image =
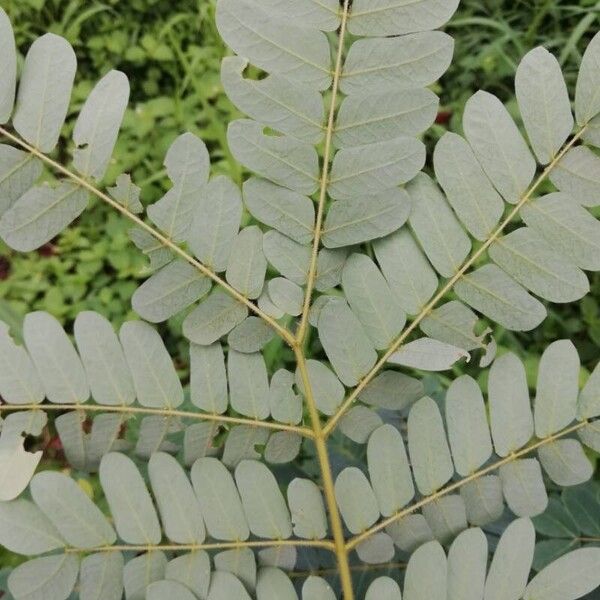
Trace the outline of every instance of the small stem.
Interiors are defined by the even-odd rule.
[[[209,268],[189,254],[167,237],[163,235],[125,207],[78,175],[74,173],[2,127],[0,127],[0,133],[7,138],[62,174],[69,178],[125,216],[160,242],[196,268],[204,275],[217,284],[238,301],[246,306],[252,312],[264,320],[290,345],[294,343],[294,336],[274,319],[265,313],[261,309]]]
[[[336,62],[333,78],[332,90],[325,141],[322,170],[320,180],[320,188],[312,251],[300,323],[296,336],[296,340],[301,346],[306,334],[310,305],[316,279],[317,264],[321,238],[324,212],[326,202],[332,151],[332,141],[335,124],[336,109],[343,59],[344,43],[349,12],[350,0],[345,0],[342,13]]]
[[[321,473],[323,489],[331,527],[335,552],[338,565],[338,569],[344,600],[354,600],[354,595],[346,545],[341,517],[336,503],[333,477],[327,449],[326,441],[322,431],[320,417],[316,405],[307,369],[306,360],[300,349],[295,348],[297,363],[304,389],[306,402],[310,415],[319,465]]]
[[[465,485],[493,472],[501,467],[511,463],[550,443],[576,432],[589,424],[589,420],[584,420],[568,427],[552,435],[542,439],[485,467],[470,475],[445,487],[391,516],[349,540],[346,546],[348,550],[353,550],[361,543],[378,531],[433,502],[459,489]]]
[[[365,572],[398,569],[398,570],[405,569],[408,564],[404,562],[391,562],[387,563],[350,565],[351,572]],[[330,568],[328,569],[319,569],[303,571],[295,571],[286,573],[291,579],[300,578],[305,578],[311,576],[326,576],[337,575],[337,568]]]
[[[224,423],[224,424],[243,425],[266,428],[271,430],[292,432],[310,438],[314,437],[313,431],[309,428],[251,419],[224,415],[168,409],[158,409],[135,406],[119,406],[87,404],[46,404],[12,405],[4,404],[0,405],[0,413],[5,412],[31,410],[54,411],[67,411],[74,410],[86,412],[94,412],[155,415],[167,417],[178,417]]]
[[[326,424],[323,429],[325,436],[330,435],[340,419],[350,407],[364,389],[387,362],[391,355],[398,350],[412,333],[463,276],[468,271],[503,232],[506,227],[519,212],[525,203],[530,200],[532,196],[562,158],[583,135],[587,126],[583,126],[547,166],[525,194],[490,236],[465,262],[460,268],[443,286],[390,347],[380,358],[374,366],[355,388]]]
[[[63,550],[67,553],[75,553],[122,552],[150,552],[154,551],[177,552],[186,552],[234,549],[251,548],[292,547],[316,547],[333,551],[334,546],[331,540],[295,540],[256,541],[211,543],[201,544],[179,544],[145,545],[122,545],[102,546],[91,548],[80,548],[68,547]]]

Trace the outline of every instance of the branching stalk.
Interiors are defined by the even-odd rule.
[[[85,548],[85,549],[70,547],[65,548],[65,553],[75,553],[122,552],[150,552],[154,551],[175,552],[186,552],[220,550],[226,550],[230,549],[235,550],[249,548],[253,549],[279,547],[311,547],[324,549],[333,551],[333,542],[330,540],[307,540],[294,539],[288,540],[247,541],[197,544],[170,544],[148,545],[123,545],[101,546],[93,548]]]
[[[248,418],[198,412],[194,412],[171,409],[163,409],[121,405],[117,406],[89,404],[52,404],[45,403],[41,404],[17,405],[0,404],[0,412],[13,412],[27,410],[56,411],[64,412],[72,410],[87,412],[118,413],[128,415],[138,414],[145,415],[152,415],[166,417],[178,417],[190,419],[216,422],[225,424],[250,426],[263,428],[271,430],[292,432],[310,438],[314,437],[313,431],[309,428],[273,422],[262,421]]]
[[[308,373],[306,359],[303,347],[308,327],[308,316],[316,279],[318,258],[332,155],[332,141],[335,124],[337,100],[343,61],[345,35],[350,8],[350,0],[344,0],[340,26],[336,61],[333,79],[325,141],[319,196],[311,257],[300,322],[295,338],[293,347],[298,368],[304,388],[306,403],[310,417],[315,445],[321,474],[323,490],[333,537],[333,544],[337,562],[337,571],[340,581],[344,600],[354,600],[352,579],[342,521],[335,497],[334,482],[326,442],[326,437],[322,430],[321,422]]]
[[[346,545],[342,522],[335,497],[333,476],[329,459],[325,437],[322,430],[320,418],[310,383],[305,357],[300,349],[296,349],[296,359],[305,392],[306,403],[310,415],[314,436],[314,441],[321,472],[323,490],[333,537],[334,548],[338,565],[338,569],[344,600],[354,600],[354,595]]]
[[[300,323],[296,335],[296,340],[301,346],[306,334],[308,323],[308,316],[316,279],[318,255],[321,240],[324,212],[327,196],[332,156],[332,141],[335,125],[338,91],[343,65],[344,44],[350,7],[350,0],[344,0],[335,68],[333,75],[333,80],[326,132],[318,203],[311,258]]]
[[[337,411],[326,424],[323,429],[325,436],[330,435],[340,420],[364,389],[385,365],[390,357],[400,348],[412,333],[454,286],[498,238],[533,195],[562,158],[583,135],[587,129],[584,125],[570,140],[547,166],[524,195],[511,210],[506,217],[483,244],[470,256],[460,268],[439,290],[436,294],[405,329],[397,339],[381,357],[369,372],[352,391]]]

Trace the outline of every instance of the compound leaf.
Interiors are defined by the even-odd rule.
[[[66,118],[76,69],[76,56],[70,44],[63,38],[51,33],[47,33],[39,38],[32,44],[27,53],[20,80],[17,102],[13,119],[13,124],[17,132],[28,142],[42,152],[50,152],[58,142],[60,131]]]
[[[365,600],[401,600],[401,592],[398,583],[389,577],[379,577],[370,584],[365,597]]]
[[[600,35],[596,34],[592,39],[587,48],[581,63],[576,87],[575,98],[575,106],[577,122],[581,127],[586,124],[600,112],[600,100],[596,94],[599,82],[598,65],[600,62]]]
[[[559,558],[536,575],[528,585],[523,596],[524,600],[575,600],[596,589],[600,584],[600,577],[597,567],[600,556],[600,548],[581,548],[573,551]]]
[[[163,452],[157,452],[152,455],[148,464],[148,472],[152,489],[161,517],[165,534],[173,543],[188,544],[198,544],[203,542],[205,537],[205,528],[198,500],[184,471],[175,458]]]
[[[415,33],[399,37],[357,40],[351,47],[344,65],[343,76],[340,82],[340,88],[343,93],[349,95],[363,93],[365,89],[390,90],[412,89],[426,87],[435,81],[447,70],[452,58],[454,43],[450,36],[442,32],[427,31]]]
[[[216,21],[221,37],[236,53],[249,58],[254,65],[268,72],[286,76],[296,82],[321,90],[328,88],[331,81],[329,44],[324,34],[316,30],[293,24],[287,9],[285,13],[285,20],[267,14],[267,6],[263,7],[248,0],[220,0],[217,5]]]
[[[447,132],[436,145],[433,157],[436,177],[447,196],[449,202],[459,218],[471,235],[481,241],[486,240],[498,223],[503,213],[504,204],[502,199],[485,174],[474,153],[467,141],[456,133]]]
[[[158,323],[166,320],[182,311],[208,293],[211,288],[211,281],[193,265],[182,259],[176,259],[155,273],[138,288],[132,298],[132,307],[143,318],[152,323]]]
[[[158,544],[162,536],[159,520],[149,492],[139,471],[131,459],[122,454],[113,452],[105,455],[102,459],[99,471],[100,481],[113,517],[116,530],[120,538],[128,544]]]
[[[328,190],[329,195],[336,200],[352,198],[356,196],[375,195],[409,181],[421,170],[425,162],[425,147],[418,139],[406,137],[399,137],[392,140],[379,142],[365,146],[345,148],[337,152],[333,162]]]
[[[441,545],[437,542],[427,542],[412,554],[406,573],[404,585],[404,600],[445,600],[447,585],[447,560]]]
[[[284,499],[279,489],[277,481],[269,469],[263,464],[257,461],[243,460],[237,467],[235,471],[235,478],[251,532],[260,537],[270,539],[288,539],[292,533],[291,517]]]
[[[439,409],[436,403],[430,397],[424,397],[413,405],[408,418],[408,444],[411,462],[416,483],[419,490],[423,495],[429,495],[444,485],[454,473],[454,469]]]
[[[406,228],[402,229],[374,243],[373,248],[380,267],[384,275],[403,310],[410,315],[418,314],[434,293],[438,286],[438,279],[433,269],[410,233]]]
[[[364,328],[367,335],[376,349],[385,349],[389,347],[405,325],[406,318],[391,290],[387,282],[373,261],[367,255],[355,253],[351,255],[345,264],[342,274],[342,283],[345,296],[352,310]]]
[[[282,570],[271,567],[267,567],[260,570],[258,574],[256,589],[257,598],[261,600],[299,600],[292,583],[289,578]]]
[[[589,284],[586,275],[568,259],[554,249],[533,229],[526,227],[522,227],[496,240],[489,250],[491,259],[514,279],[538,296],[553,302],[565,303],[572,302],[581,298],[589,292]]]
[[[178,242],[186,239],[197,202],[197,198],[208,181],[210,166],[210,160],[208,151],[203,141],[193,134],[188,132],[181,135],[171,144],[163,162],[173,186],[160,200],[148,207],[148,215],[154,224],[163,230],[168,237]]]
[[[218,341],[221,337],[229,332],[246,318],[248,314],[248,308],[217,286],[208,297],[187,316],[183,322],[183,333],[191,342],[201,345],[210,345]]]
[[[89,95],[80,112],[73,131],[73,139],[76,147],[74,151],[74,165],[83,176],[92,177],[98,181],[102,179],[109,164],[129,98],[129,82],[126,75],[119,71],[111,70],[98,82]]]
[[[417,400],[424,396],[424,387],[422,382],[397,371],[389,370],[384,370],[371,381],[360,394],[359,399],[366,404],[376,407],[396,411],[400,411],[410,406]]]
[[[533,434],[534,425],[524,365],[514,353],[507,353],[495,359],[489,374],[488,389],[491,430],[496,453],[502,457],[518,450],[530,440]]]
[[[529,202],[522,208],[521,215],[526,224],[540,233],[552,247],[569,259],[582,269],[594,271],[600,270],[600,224],[588,211],[571,199],[569,195],[559,192],[549,194]]]
[[[320,314],[318,327],[320,340],[333,367],[341,381],[348,386],[355,386],[375,363],[378,356],[361,323],[343,300],[336,299],[329,302],[323,307]]]
[[[79,570],[79,561],[77,556],[73,554],[60,554],[33,559],[15,568],[8,577],[8,588],[13,597],[20,599],[35,600],[62,600],[69,597],[74,588]]]
[[[356,0],[353,4],[349,22],[349,31],[355,35],[379,37],[401,35],[408,33],[436,29],[446,23],[454,13],[459,4],[459,0],[418,0],[414,2],[399,2],[395,0]]]
[[[324,414],[329,415],[333,415],[338,407],[343,401],[345,392],[344,387],[330,369],[324,364],[318,360],[308,359],[306,365],[310,384],[317,407]],[[300,375],[299,370],[296,371],[296,383],[301,393],[305,394],[304,384]]]
[[[336,596],[333,590],[326,580],[322,578],[314,576],[309,576],[305,581],[302,587],[302,600],[336,600]]]
[[[17,499],[9,502],[0,502],[0,543],[9,551],[28,556],[46,553],[64,546],[65,542],[49,518],[31,500]]]
[[[251,214],[261,222],[272,227],[301,244],[307,244],[313,239],[315,216],[315,211],[312,201],[306,196],[259,178],[251,178],[244,183],[243,189],[244,201]]]
[[[393,425],[386,424],[375,430],[370,436],[367,448],[367,457],[370,480],[379,505],[380,513],[385,517],[392,515],[406,505],[414,497],[414,487],[404,443],[400,433]]]
[[[12,113],[15,99],[15,94],[17,78],[17,56],[14,35],[10,21],[5,11],[0,8],[0,71],[2,74],[2,90],[0,93],[0,123],[4,124],[8,121]]]
[[[47,312],[37,311],[28,314],[25,318],[23,326],[23,335],[26,346],[39,374],[46,392],[47,399],[54,403],[84,403],[89,397],[89,387],[83,366],[79,357],[67,335],[57,320]]]
[[[339,109],[333,140],[337,147],[359,146],[397,138],[404,136],[417,136],[429,128],[435,119],[439,103],[438,97],[428,89],[424,89],[374,91],[370,90],[345,98]]]
[[[310,28],[316,28],[322,31],[334,31],[339,27],[340,21],[340,7],[337,0],[319,0],[319,2],[313,2],[313,0],[302,0],[290,6],[287,0],[262,0],[262,5],[266,9],[275,12],[277,16],[282,15],[289,19],[292,19],[303,27]]]
[[[72,478],[60,473],[45,471],[35,475],[30,484],[31,493],[35,502],[52,522],[63,538],[71,545],[78,548],[87,548],[111,545],[116,541],[116,534],[102,513]]]
[[[14,500],[22,493],[29,483],[37,467],[41,460],[43,454],[41,450],[34,453],[30,453],[24,449],[24,444],[25,440],[21,435],[16,440],[12,440],[8,443],[3,443],[0,447],[0,483],[2,484],[0,488],[0,501],[7,501]]]
[[[482,466],[492,456],[492,447],[483,397],[476,381],[466,374],[453,381],[447,391],[445,407],[445,414],[449,440],[456,471],[463,476],[468,476]]]
[[[504,106],[498,98],[486,92],[479,91],[466,103],[463,121],[463,125],[467,139],[486,173],[496,188],[509,203],[516,204],[522,197],[532,180],[536,169],[535,161],[517,127]]]
[[[88,203],[88,193],[83,189],[69,182],[60,182],[56,188],[44,185],[34,187],[25,192],[0,218],[0,236],[7,245],[16,250],[26,252],[36,249],[48,242],[58,234],[84,211]]]
[[[412,201],[412,208],[409,221],[412,229],[431,263],[441,276],[451,277],[458,271],[471,249],[471,243],[439,188],[427,175],[421,173],[410,183],[407,188]]]
[[[444,371],[449,369],[459,360],[463,358],[469,358],[469,354],[462,349],[430,338],[419,338],[400,347],[400,349],[389,356],[388,361],[390,363],[427,371]]]
[[[548,502],[548,498],[539,461],[534,458],[516,460],[500,467],[499,473],[501,478],[504,496],[508,507],[518,516],[536,516],[544,511]]]
[[[455,285],[454,289],[459,298],[497,323],[514,331],[528,331],[539,325],[547,315],[545,307],[522,287],[496,265],[488,264],[466,275]]]
[[[267,261],[263,251],[263,234],[257,226],[251,226],[243,229],[237,236],[233,242],[227,266],[226,275],[227,282],[246,297],[254,299],[259,297],[263,288],[267,266]]]
[[[269,388],[267,371],[264,357],[259,353],[243,353],[230,349],[229,352],[227,365],[229,380],[231,406],[239,413],[256,419],[263,420],[269,416],[270,410],[268,402]]]
[[[232,574],[225,571],[215,571],[211,578],[211,582],[208,595],[207,600],[229,600],[236,597],[239,600],[252,600],[240,580]]]
[[[169,561],[166,567],[165,577],[170,580],[178,581],[194,592],[199,598],[203,599],[207,596],[210,583],[210,559],[208,554],[203,551],[195,551],[190,553],[179,556]]]
[[[450,494],[435,500],[423,507],[423,515],[430,527],[434,537],[442,544],[446,544],[460,533],[468,527],[466,515],[466,509],[464,501],[460,495],[454,494]]]
[[[170,356],[158,332],[149,325],[140,321],[131,321],[123,324],[120,330],[120,339],[133,379],[134,385],[139,403],[145,406],[153,408],[175,408],[183,402],[183,389]]]
[[[372,526],[378,519],[380,515],[377,500],[372,488],[365,475],[357,467],[347,467],[337,477],[335,483],[335,494],[342,518],[350,532],[358,534]]]
[[[226,270],[233,243],[238,233],[242,216],[243,209],[241,195],[239,189],[227,176],[216,176],[200,189],[195,200],[191,224],[187,233],[187,241],[189,246],[199,260],[208,267],[218,273]]]
[[[263,80],[258,80],[242,77],[248,63],[243,57],[226,57],[221,64],[221,81],[228,97],[239,109],[250,117],[284,134],[290,135],[310,144],[316,144],[323,138],[325,130],[324,126],[325,116],[323,99],[319,92],[307,86],[300,85],[287,78],[274,74]],[[289,12],[286,18],[290,19]]]
[[[579,441],[575,439],[560,439],[540,448],[538,452],[539,459],[544,469],[551,479],[557,484],[561,486],[571,486],[580,484],[589,480],[593,474],[593,465],[586,456],[583,447]]]
[[[321,539],[326,536],[328,528],[327,521],[323,499],[320,491],[317,485],[313,482],[307,479],[296,478],[290,482],[287,491],[287,498],[293,525],[293,531],[296,536],[305,539]]]
[[[600,159],[591,149],[585,146],[576,146],[568,151],[561,159],[550,173],[549,178],[559,191],[563,192],[570,196],[577,202],[586,207],[592,207],[600,205]]]
[[[191,471],[191,478],[194,490],[199,500],[207,530],[210,535],[218,540],[246,540],[250,534],[240,498],[232,476],[223,464],[215,458],[207,457],[196,460]]]
[[[571,105],[566,85],[557,59],[543,47],[537,47],[529,52],[522,60],[517,68],[515,80],[515,89],[521,115],[530,141],[540,164],[547,164],[554,158],[572,131],[574,122],[571,110]]]
[[[318,157],[315,148],[290,136],[280,136],[266,135],[263,131],[264,127],[254,121],[246,119],[241,119],[232,122],[228,127],[227,138],[232,153],[239,162],[257,174],[270,180],[276,184],[286,187],[301,194],[310,195],[316,191],[319,182]]]
[[[0,355],[2,362],[5,366],[0,372],[0,394],[5,402],[12,404],[36,404],[41,402],[45,395],[44,389],[34,365],[25,348],[15,343],[9,333],[9,328],[4,323],[0,323]]]
[[[98,404],[113,405],[130,405],[135,399],[135,392],[130,372],[128,368],[123,349],[109,321],[99,314],[92,311],[85,311],[78,314],[74,326],[74,334],[79,352],[87,375],[93,398]]]
[[[485,586],[484,600],[513,600],[521,597],[525,589],[533,558],[535,538],[535,533],[532,523],[527,519],[518,519],[509,525],[500,539],[490,566]]]
[[[427,317],[423,319],[420,328],[427,336],[448,344],[468,351],[484,347],[483,340],[487,332],[477,335],[475,329],[478,323],[478,317],[470,308],[458,301],[452,300],[431,311]]]
[[[179,582],[167,580],[153,582],[146,589],[146,600],[161,600],[165,598],[169,598],[172,600],[195,600],[196,596],[185,586]]]
[[[272,230],[264,234],[263,239],[263,250],[268,261],[281,275],[294,282],[300,285],[305,283],[307,278],[310,265],[311,255],[311,248],[307,245],[303,245],[276,231]]]
[[[80,596],[81,600],[94,600],[98,598],[105,600],[121,600],[123,592],[123,572],[124,562],[123,555],[119,552],[103,552],[87,556],[82,560],[80,570]]]
[[[572,342],[568,340],[560,340],[549,345],[544,352],[539,365],[534,415],[536,435],[541,438],[548,436],[567,426],[575,418],[577,405],[578,389],[578,382],[580,366],[579,356]]]
[[[7,210],[22,196],[31,188],[41,175],[43,168],[41,162],[30,153],[21,151],[5,144],[0,144],[0,216]]]
[[[143,206],[140,200],[141,188],[133,183],[129,174],[121,174],[116,178],[115,186],[107,188],[112,197],[125,207],[129,211],[133,213],[139,213],[143,212]],[[156,242],[157,240],[153,236],[152,237]]]
[[[479,529],[468,529],[460,534],[451,545],[448,554],[448,599],[479,600],[483,597],[487,566],[488,542],[483,532]]]
[[[297,284],[284,278],[277,277],[272,279],[268,283],[268,293],[270,299],[276,307],[280,309],[286,314],[296,316],[301,315],[304,301],[304,290]]]
[[[332,204],[325,220],[322,237],[323,245],[328,248],[336,248],[350,246],[383,237],[399,229],[406,221],[410,212],[410,198],[405,190],[393,188],[369,197],[359,196],[337,201]]]

